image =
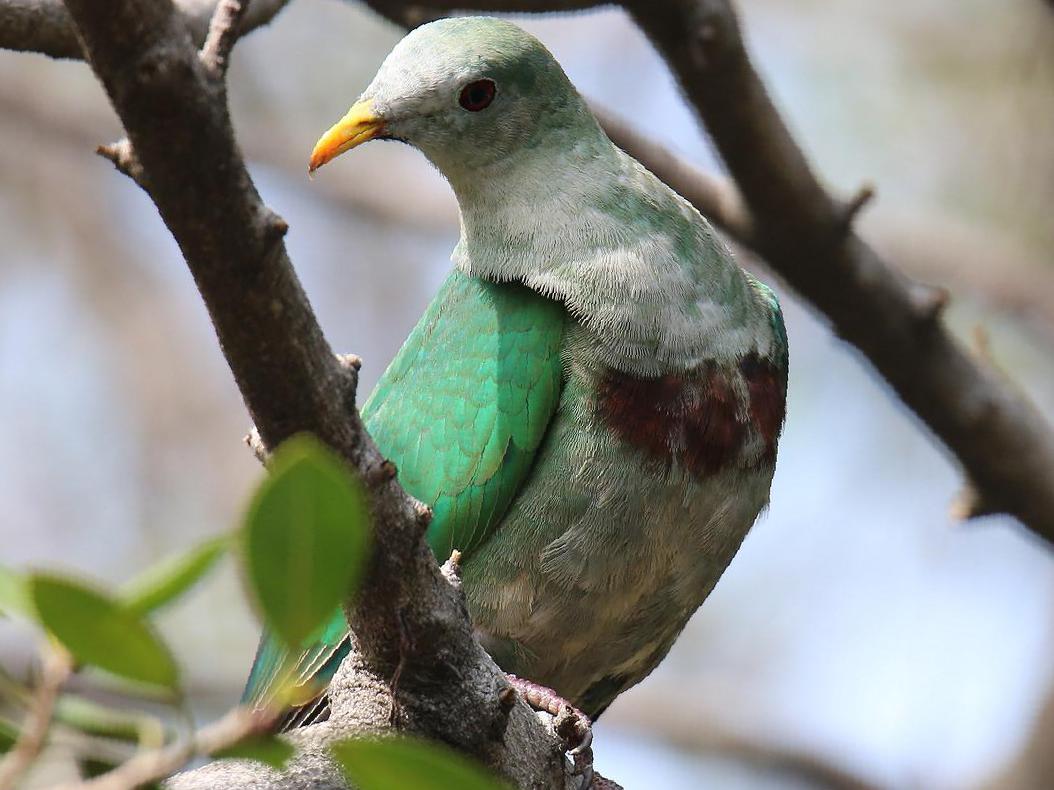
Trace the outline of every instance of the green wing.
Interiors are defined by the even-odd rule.
[[[455,547],[467,555],[484,542],[500,521],[526,477],[558,403],[562,384],[561,348],[565,318],[563,307],[516,283],[489,283],[455,272],[450,275],[361,410],[364,422],[383,454],[397,465],[400,482],[408,492],[434,509],[427,540],[441,562]],[[294,657],[271,635],[263,636],[242,700],[254,702],[266,697],[279,677],[290,677],[296,685],[325,689],[347,651],[344,615],[337,611],[320,641]],[[289,713],[285,729],[323,716],[326,702],[321,696]]]
[[[502,517],[527,474],[560,396],[562,373],[560,353],[564,327],[564,308],[518,284],[486,282],[453,272],[361,410],[366,425],[382,452],[397,465],[400,481],[409,493],[433,507],[434,514],[427,540],[442,562],[455,547],[467,555],[484,541]]]

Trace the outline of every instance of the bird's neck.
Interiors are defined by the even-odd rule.
[[[597,127],[595,134],[576,134],[563,141],[558,135],[546,147],[491,166],[487,172],[447,174],[457,196],[461,214],[461,238],[453,254],[454,264],[466,274],[494,281],[520,281],[542,295],[563,302],[571,314],[597,338],[602,363],[633,374],[655,375],[717,359],[731,361],[751,352],[765,353],[771,342],[768,322],[746,277],[697,212],[640,165],[617,149]]]

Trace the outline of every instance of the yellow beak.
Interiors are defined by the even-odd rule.
[[[341,120],[331,127],[319,140],[314,147],[309,164],[309,174],[320,167],[343,153],[382,134],[385,129],[385,120],[375,113],[369,100],[356,102]]]

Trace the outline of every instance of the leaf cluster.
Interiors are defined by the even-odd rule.
[[[250,499],[241,525],[233,532],[215,537],[148,569],[117,589],[50,571],[17,572],[0,566],[0,614],[32,621],[47,634],[47,650],[67,655],[75,670],[101,671],[127,693],[181,707],[185,705],[179,662],[153,621],[156,612],[180,600],[229,554],[238,562],[249,595],[266,627],[296,656],[355,594],[369,561],[372,546],[369,498],[363,485],[339,457],[309,435],[290,438],[270,457],[267,474]],[[344,741],[331,750],[350,782],[365,790],[405,788],[482,790],[499,787],[484,770],[445,747],[405,738]],[[90,738],[135,741],[141,747],[161,747],[169,736],[164,726],[150,715],[107,708],[78,694],[65,692],[52,712],[56,723]],[[213,759],[253,759],[280,770],[294,754],[293,746],[273,734],[252,732],[211,752]],[[80,762],[87,775],[103,774],[121,762],[87,750]],[[0,717],[0,753],[14,748],[20,739],[18,727]],[[14,698],[27,707],[33,697],[29,689],[15,688]],[[4,684],[16,685],[4,674]]]

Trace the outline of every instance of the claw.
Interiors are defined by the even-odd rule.
[[[550,689],[510,674],[508,677],[511,684],[534,710],[548,713],[554,717],[553,727],[562,740],[565,753],[572,759],[573,766],[571,774],[582,778],[578,790],[590,790],[594,783],[593,756],[591,746],[593,739],[591,723],[588,717]]]
[[[593,739],[593,733],[590,725],[586,723],[581,737],[581,741],[578,745],[567,752],[570,756],[574,757],[584,753],[590,749]],[[584,717],[579,711],[579,716]]]
[[[566,752],[572,759],[574,766],[571,774],[581,776],[582,780],[579,786],[579,790],[590,790],[594,782],[593,755],[591,747],[593,739],[592,729],[587,718],[579,714],[578,727],[576,727],[577,734],[580,739],[579,744]]]

